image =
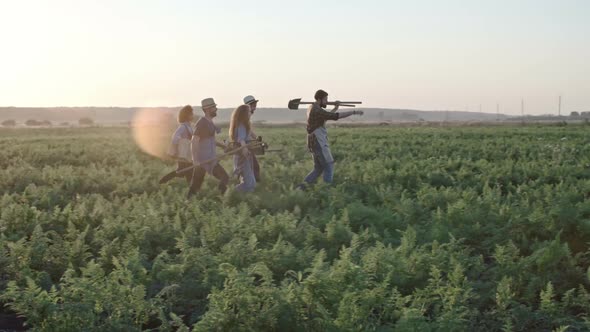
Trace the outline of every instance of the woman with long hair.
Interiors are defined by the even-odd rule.
[[[232,141],[234,147],[246,146],[250,140],[251,130],[250,116],[251,114],[249,105],[241,105],[233,111],[231,118],[229,130],[229,136]],[[251,152],[246,148],[244,148],[234,155],[234,174],[241,178],[240,183],[235,187],[236,191],[247,192],[253,191],[256,185],[256,181],[253,169],[253,160]]]
[[[162,177],[159,182],[161,184],[165,183],[177,177],[183,177],[190,183],[192,176],[192,170],[189,170],[182,173],[177,173],[177,171],[192,166],[192,163],[189,155],[187,160],[187,156],[182,155],[181,150],[185,150],[190,147],[190,141],[193,135],[193,129],[191,126],[191,122],[194,118],[193,109],[190,105],[186,105],[178,112],[178,121],[179,125],[172,137],[172,140],[168,154],[172,157],[178,160],[177,170],[171,172]]]

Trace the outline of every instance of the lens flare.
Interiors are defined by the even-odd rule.
[[[139,148],[146,153],[159,158],[165,159],[167,155],[166,153],[170,144],[171,136],[175,128],[175,123],[174,114],[168,111],[156,109],[142,109],[135,113],[131,124],[134,139]]]

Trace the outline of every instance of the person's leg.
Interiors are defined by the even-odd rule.
[[[252,154],[253,170],[254,176],[257,183],[260,182],[260,166],[258,161],[256,155]]]
[[[236,186],[236,191],[247,192],[253,191],[256,185],[256,181],[253,170],[253,163],[251,158],[245,158],[242,165],[241,173],[243,178],[243,182]]]
[[[314,167],[312,171],[305,177],[304,182],[310,184],[311,184],[315,183],[318,177],[323,173],[324,169],[324,168],[321,164],[320,159],[315,152],[313,153],[312,154],[314,163]]]
[[[179,177],[183,177],[187,180],[186,181],[190,183],[192,178],[193,170],[194,169],[190,169],[181,173],[177,173],[177,176]],[[185,169],[192,166],[192,163],[182,162],[178,162],[178,166],[177,171],[184,169]]]
[[[163,184],[171,180],[177,176],[176,171],[173,171],[165,175],[159,180],[159,184]]]
[[[323,178],[325,183],[331,184],[333,180],[334,168],[334,162],[332,161],[329,162],[327,161],[322,149],[319,144],[315,144],[313,151],[314,151],[315,160],[319,165],[323,171]]]
[[[315,183],[318,177],[324,172],[324,168],[322,162],[321,155],[317,155],[319,154],[314,150],[314,152],[312,152],[312,155],[314,163],[314,168],[305,178],[303,183],[299,184],[296,188],[301,190],[305,190],[307,184],[311,184]]]
[[[180,162],[178,162],[178,165],[176,170],[169,173],[162,177],[158,183],[163,184],[177,177],[185,177],[188,182],[190,182],[192,175],[193,170],[192,169],[184,172],[180,174],[176,172],[183,169],[192,166],[192,163]]]
[[[237,179],[238,183],[241,183],[242,179],[241,181],[242,177],[240,167],[240,156],[236,154],[236,155],[233,156],[233,171],[232,176],[235,175]]]
[[[325,183],[331,184],[333,180],[334,168],[334,162],[330,162],[325,164],[324,169],[323,178]]]
[[[192,178],[188,194],[189,197],[196,193],[196,192],[200,190],[201,187],[206,173],[205,169],[199,166],[198,166],[193,169],[193,171]]]
[[[217,178],[220,182],[219,181],[218,189],[220,190],[221,194],[224,194],[227,189],[228,184],[229,180],[229,177],[227,173],[224,169],[220,164],[218,164],[213,168],[212,173],[212,175]]]

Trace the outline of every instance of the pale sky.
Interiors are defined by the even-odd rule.
[[[585,0],[407,1],[331,1],[222,1],[136,1],[132,0],[74,1],[57,0],[24,1],[0,0],[0,106],[176,106],[186,104],[198,105],[204,97],[214,97],[221,107],[236,107],[245,95],[252,94],[261,100],[259,107],[285,107],[289,99],[300,97],[311,99],[315,90],[322,88],[330,93],[330,99],[362,100],[365,107],[407,108],[426,110],[464,110],[494,112],[498,102],[502,113],[520,115],[521,99],[525,100],[525,112],[529,114],[557,113],[558,95],[563,96],[562,115],[574,111],[590,111],[590,1]]]

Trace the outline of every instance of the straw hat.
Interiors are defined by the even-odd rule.
[[[215,103],[213,98],[206,98],[201,101],[201,105],[202,109],[206,109],[209,108],[214,107],[218,104]]]
[[[259,101],[260,100],[256,100],[254,96],[250,95],[249,95],[243,98],[244,105],[245,104],[251,104]]]

